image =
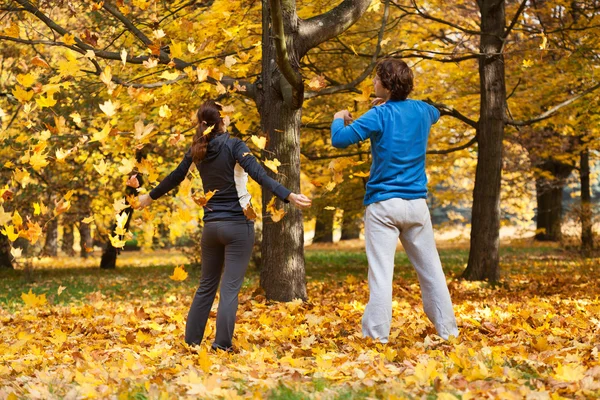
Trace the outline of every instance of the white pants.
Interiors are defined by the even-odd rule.
[[[388,341],[392,316],[392,286],[394,267],[394,258],[398,239],[399,237],[408,257],[416,271],[420,285],[424,311],[435,327],[439,336],[447,340],[449,336],[459,336],[451,300],[435,242],[428,207],[425,199],[408,200],[394,198],[368,205],[365,214],[365,230],[366,250],[369,266],[368,276],[370,295],[362,320],[363,335],[377,339],[384,343]]]

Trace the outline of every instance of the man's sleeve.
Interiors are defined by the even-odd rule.
[[[287,203],[290,201],[286,199],[292,191],[267,175],[266,171],[264,169],[257,161],[250,151],[246,144],[240,140],[236,140],[236,142],[233,146],[233,153],[234,157],[238,163],[258,184],[272,192],[276,196],[283,201]]]
[[[367,140],[375,133],[381,132],[381,123],[377,107],[373,107],[350,125],[344,127],[344,120],[339,118],[333,120],[331,127],[331,136],[332,146],[339,148],[345,148],[352,144]]]
[[[192,158],[190,149],[183,158],[178,167],[174,170],[165,178],[161,181],[157,187],[152,190],[149,194],[152,199],[155,200],[159,198],[180,184],[185,178],[187,174],[192,163]]]
[[[440,117],[440,111],[435,107],[429,104],[427,104],[427,107],[429,115],[431,119],[431,123],[432,125],[438,122],[438,121]]]

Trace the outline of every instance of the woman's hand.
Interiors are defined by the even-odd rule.
[[[290,193],[288,197],[287,198],[288,201],[296,207],[300,209],[302,209],[310,207],[312,203],[312,200],[306,196],[302,194],[300,194]]]
[[[341,110],[334,114],[334,119],[338,119],[339,118],[344,120],[345,126],[353,121],[353,118],[351,114],[348,110]]]
[[[150,194],[143,194],[138,197],[139,204],[137,208],[141,210],[142,209],[148,206],[152,203],[153,199],[148,195]]]

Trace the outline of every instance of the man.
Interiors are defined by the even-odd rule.
[[[399,238],[417,274],[420,283],[424,310],[443,339],[459,335],[449,293],[434,239],[433,231],[426,199],[427,194],[425,166],[426,148],[431,125],[437,122],[440,116],[438,109],[423,102],[407,98],[413,88],[413,73],[404,61],[393,59],[384,59],[376,66],[376,75],[373,81],[375,94],[381,104],[373,108],[355,121],[347,110],[336,112],[331,126],[332,146],[340,148],[371,139],[372,164],[364,201],[366,207],[365,218],[365,230],[366,250],[369,266],[368,274],[370,297],[362,319],[363,335],[387,343],[389,337],[392,314],[392,285],[396,245]]]

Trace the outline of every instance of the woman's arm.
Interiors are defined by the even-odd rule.
[[[140,208],[143,208],[151,204],[152,201],[159,198],[180,184],[185,178],[192,163],[192,157],[189,150],[185,155],[179,166],[160,182],[159,185],[149,192],[149,194],[144,194],[139,196]]]

